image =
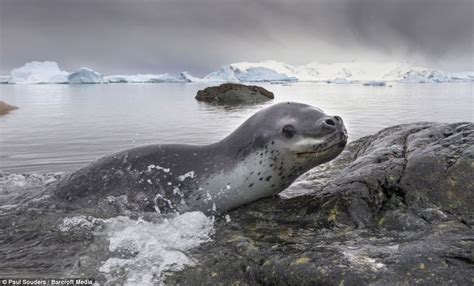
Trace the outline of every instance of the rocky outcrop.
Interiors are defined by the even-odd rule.
[[[203,90],[199,90],[195,98],[196,100],[201,101],[210,102],[220,104],[247,104],[258,103],[273,99],[274,97],[273,93],[259,86],[251,86],[240,84],[230,83],[226,83],[218,86],[210,87],[206,88]]]
[[[215,239],[193,252],[198,264],[168,277],[168,283],[186,285],[410,285],[471,285],[474,281],[474,179],[474,123],[443,124],[433,123],[414,123],[387,128],[372,136],[365,137],[349,144],[343,154],[330,163],[313,169],[282,195],[287,199],[275,198],[262,200],[235,210],[217,221]]]
[[[4,115],[10,112],[10,111],[18,109],[18,107],[11,105],[8,104],[2,101],[0,101],[0,115]]]

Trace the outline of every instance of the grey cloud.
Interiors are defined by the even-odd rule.
[[[314,1],[282,0],[266,1],[224,0],[149,0],[145,1],[107,0],[0,0],[0,74],[31,60],[56,60],[65,70],[72,70],[81,66],[88,66],[104,73],[165,72],[177,72],[185,70],[201,75],[217,68],[221,65],[237,61],[256,61],[272,59],[298,64],[315,60],[325,62],[359,59],[367,60],[371,59],[382,60],[388,59],[417,61],[422,63],[453,70],[473,69],[473,0],[319,0]]]

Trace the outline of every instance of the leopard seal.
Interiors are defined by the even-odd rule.
[[[221,213],[262,198],[274,195],[284,190],[301,174],[318,165],[329,161],[341,153],[347,143],[347,133],[341,117],[327,115],[320,109],[302,103],[286,102],[273,105],[257,112],[240,125],[236,130],[219,142],[207,145],[161,144],[150,145],[126,150],[102,158],[74,172],[58,183],[53,195],[59,199],[77,206],[89,207],[98,204],[103,207],[112,202],[122,200],[129,209],[167,213],[172,212],[201,211],[205,213]]]

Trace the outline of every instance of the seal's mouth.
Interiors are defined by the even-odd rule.
[[[300,152],[298,153],[295,154],[300,158],[303,158],[309,156],[318,154],[321,152]]]
[[[322,144],[318,146],[314,149],[310,151],[297,152],[296,154],[298,158],[302,158],[311,157],[326,153],[330,151],[339,150],[341,150],[346,146],[347,142],[347,136],[344,132],[341,135],[340,141],[334,144],[328,145],[330,144]]]

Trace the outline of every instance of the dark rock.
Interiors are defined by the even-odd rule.
[[[220,104],[250,104],[263,102],[274,98],[274,94],[260,86],[251,86],[240,84],[230,83],[226,83],[218,86],[208,87],[203,90],[199,90],[195,98],[196,100],[201,101],[210,102]]]
[[[0,101],[0,115],[4,115],[8,113],[13,110],[19,109],[18,107],[10,105],[2,101]]]
[[[261,200],[228,213],[230,222],[222,218],[217,220],[214,240],[194,251],[193,255],[198,261],[197,265],[171,275],[166,279],[169,284],[192,285],[455,285],[472,285],[474,281],[474,132],[474,123],[443,124],[433,123],[414,123],[387,128],[372,136],[365,137],[351,143],[342,155],[328,164],[315,168],[284,193],[285,199],[277,198]],[[302,191],[307,194],[294,197]]]

